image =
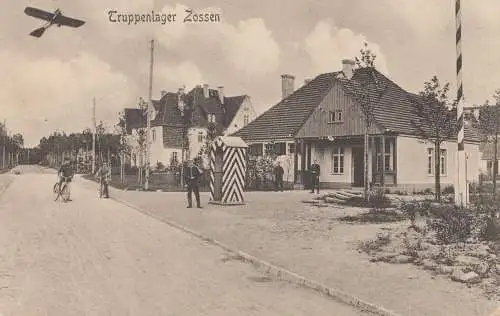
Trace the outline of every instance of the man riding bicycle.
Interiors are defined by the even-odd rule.
[[[59,183],[59,187],[60,189],[62,185],[65,181],[68,185],[71,180],[74,174],[70,161],[67,157],[63,163],[60,167],[58,171]]]
[[[100,183],[102,184],[102,188],[99,188],[102,190],[102,194],[105,198],[109,198],[109,189],[108,187],[111,180],[111,169],[108,163],[107,162],[103,162],[103,163],[96,173],[96,177],[98,178]]]

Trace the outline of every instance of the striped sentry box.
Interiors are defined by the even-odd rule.
[[[213,204],[236,205],[240,205],[245,203],[244,194],[245,183],[247,164],[247,146],[239,137],[219,137],[212,144],[210,152],[210,199],[209,203]],[[216,184],[215,170],[218,169],[216,166],[217,161],[216,157],[217,153],[222,153],[222,177],[219,179],[220,183]],[[221,197],[216,199],[216,196]]]

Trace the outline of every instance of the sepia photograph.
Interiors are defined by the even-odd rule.
[[[141,316],[249,315],[290,316],[500,316],[500,159],[500,77],[494,75],[499,68],[500,1],[492,0],[287,0],[204,0],[167,1],[163,0],[0,0],[0,217],[0,316],[136,315]]]

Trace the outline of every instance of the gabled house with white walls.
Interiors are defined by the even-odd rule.
[[[308,186],[308,176],[311,164],[317,159],[321,167],[320,183],[322,187],[364,187],[364,151],[365,115],[358,100],[360,89],[368,89],[368,94],[377,95],[375,82],[384,87],[384,93],[379,97],[372,99],[374,123],[369,131],[368,152],[368,180],[370,185],[377,185],[396,190],[415,191],[434,187],[435,157],[433,144],[422,138],[418,129],[411,123],[420,121],[414,108],[420,97],[403,89],[384,75],[374,69],[374,77],[368,75],[368,69],[355,69],[353,60],[344,60],[341,71],[320,74],[297,90],[293,91],[293,76],[287,75],[282,76],[283,99],[245,127],[232,135],[240,137],[248,143],[251,151],[254,155],[262,155],[267,147],[273,147],[275,153],[293,155],[293,180],[295,184]],[[477,131],[466,121],[465,130],[465,149],[468,154],[468,162],[467,177],[469,181],[477,181],[479,176],[480,142]],[[443,142],[440,149],[441,181],[443,187],[454,184],[456,171],[455,156],[457,151],[456,136]],[[455,129],[455,123],[450,128]]]
[[[179,162],[185,160],[195,158],[205,144],[209,126],[213,125],[217,135],[227,135],[249,124],[257,116],[249,95],[225,96],[224,87],[220,86],[216,89],[212,89],[206,84],[197,86],[187,93],[181,88],[175,93],[162,91],[161,98],[153,101],[155,116],[151,123],[151,147],[150,160],[152,167],[160,162],[165,166],[169,166],[173,160]],[[126,120],[128,133],[133,134],[136,129],[146,126],[146,121],[140,109],[126,109]]]

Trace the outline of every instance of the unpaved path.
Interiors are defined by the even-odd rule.
[[[100,315],[219,315],[364,315],[359,312],[313,292],[284,283],[271,282],[244,263],[230,258],[221,250],[111,200],[98,199],[95,191],[85,187],[76,179],[72,186],[73,201],[69,203],[54,202],[49,191],[56,177],[48,172],[34,173],[28,168],[22,175],[14,176],[15,180],[0,198],[0,314],[5,316],[24,315],[30,316],[45,315],[55,316]]]

